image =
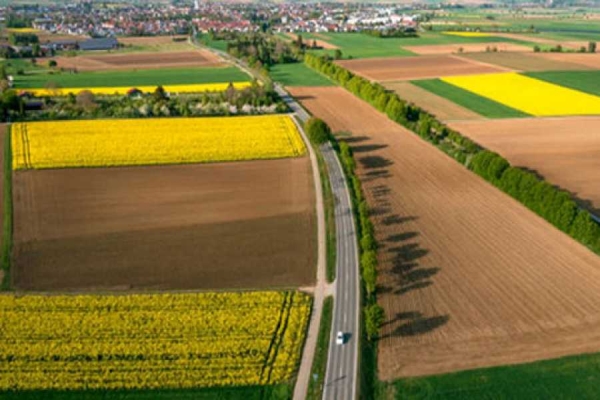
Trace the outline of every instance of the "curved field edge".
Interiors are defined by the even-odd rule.
[[[293,121],[285,114],[264,116],[200,118],[96,120],[17,123],[12,126],[13,169],[18,170],[75,167],[135,166],[270,159],[297,157],[306,153],[306,148]],[[223,142],[230,144],[224,148]]]
[[[450,374],[438,375],[420,378],[403,379],[392,382],[396,399],[411,400],[440,399],[480,399],[484,398],[526,400],[531,399],[584,399],[600,398],[600,354],[589,354],[562,358],[525,364],[473,370]]]
[[[288,384],[294,379],[309,318],[312,297],[299,292],[230,292],[226,293],[197,293],[140,295],[0,296],[0,306],[6,326],[1,335],[0,358],[0,390],[71,390],[94,389],[100,390],[186,388]]]
[[[278,385],[274,386],[221,387],[216,388],[184,389],[140,390],[114,390],[110,391],[102,390],[52,391],[0,391],[0,398],[7,400],[37,400],[41,399],[50,400],[288,400],[291,390],[288,385]]]
[[[507,118],[526,117],[530,115],[523,112],[463,89],[445,82],[439,79],[433,79],[431,80],[421,80],[411,81],[411,83],[421,88],[447,99],[480,115],[491,118]]]

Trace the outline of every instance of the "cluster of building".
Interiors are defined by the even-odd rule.
[[[285,3],[277,4],[262,2],[243,4],[219,3],[200,0],[191,0],[166,4],[150,4],[98,3],[89,1],[48,5],[22,6],[11,6],[0,10],[0,14],[11,12],[31,19],[33,28],[55,33],[99,37],[188,34],[195,29],[202,32],[215,31],[233,31],[246,32],[255,31],[267,27],[278,32],[345,32],[376,28],[383,29],[405,27],[416,27],[418,20],[417,15],[403,12],[397,6],[331,3]]]

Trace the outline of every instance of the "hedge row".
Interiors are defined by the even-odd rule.
[[[440,122],[432,115],[420,108],[401,99],[397,94],[388,92],[382,85],[368,81],[335,64],[326,56],[319,57],[307,54],[304,61],[307,65],[336,81],[342,86],[380,111],[386,114],[389,118],[421,136],[467,167],[519,201],[536,213],[598,254],[600,254],[600,227],[591,217],[588,211],[579,208],[568,193],[549,184],[532,173],[513,167],[500,155],[487,151],[474,142]]]

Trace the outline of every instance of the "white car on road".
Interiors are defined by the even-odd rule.
[[[342,331],[338,331],[336,337],[336,344],[339,345],[343,345],[345,341],[345,335]]]

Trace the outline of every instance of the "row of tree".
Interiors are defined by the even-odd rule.
[[[416,31],[412,28],[388,28],[386,29],[365,29],[361,31],[361,33],[378,38],[414,38],[419,37]]]
[[[357,231],[359,239],[361,275],[365,290],[364,315],[365,329],[369,340],[375,339],[384,320],[384,310],[376,303],[377,261],[377,246],[373,224],[370,220],[369,210],[360,181],[356,173],[356,164],[350,146],[344,141],[336,141],[332,134],[329,126],[323,121],[317,118],[312,118],[305,123],[305,130],[310,140],[316,147],[330,141],[338,153],[347,180],[349,184],[354,213],[358,220]]]
[[[430,114],[416,106],[401,99],[397,94],[388,92],[384,87],[360,77],[332,62],[329,58],[305,55],[306,64],[339,83],[348,90],[386,114],[389,118],[406,127],[437,146],[442,150],[524,204],[529,208],[574,238],[600,254],[600,227],[591,217],[588,211],[579,208],[568,193],[552,186],[535,175],[510,165],[507,161],[497,154],[493,156],[494,162],[488,162],[489,153],[474,142],[446,126]],[[493,168],[499,168],[500,174]]]
[[[227,44],[227,51],[234,57],[244,59],[250,67],[258,69],[264,67],[268,68],[275,64],[292,63],[298,62],[302,57],[304,53],[304,49],[296,44],[296,42],[288,43],[273,36],[262,33],[250,33],[248,34],[239,34]]]

